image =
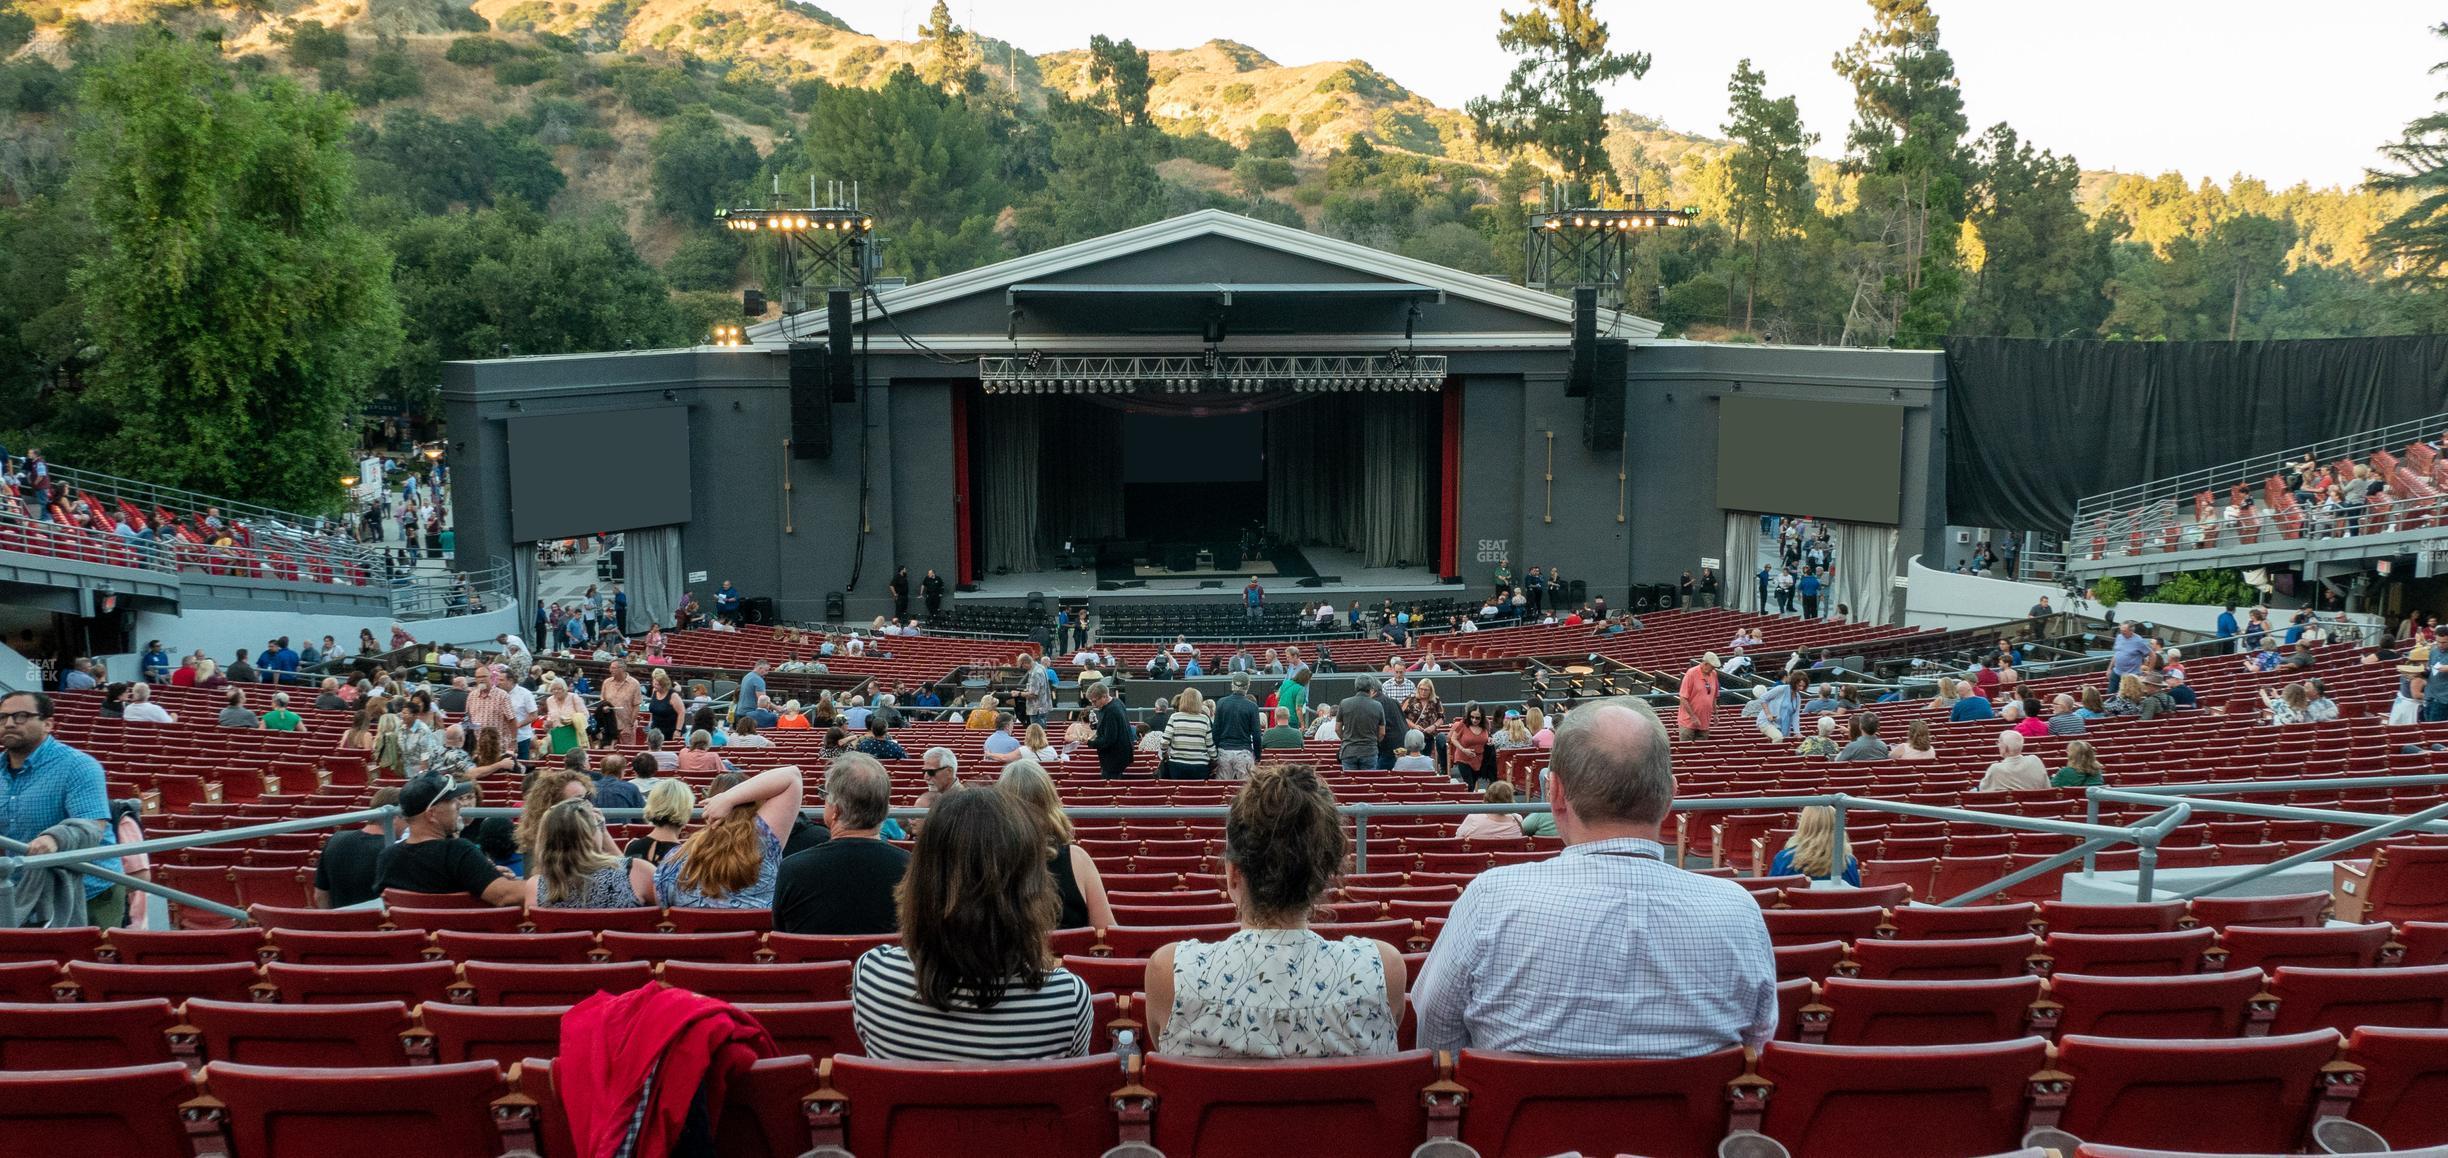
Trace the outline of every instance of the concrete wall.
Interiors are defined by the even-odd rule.
[[[135,620],[134,642],[140,647],[146,640],[159,639],[174,658],[200,648],[226,667],[237,649],[247,649],[251,657],[268,639],[285,635],[298,647],[329,633],[349,652],[354,654],[358,631],[370,627],[387,648],[392,619],[278,611],[218,610],[181,615],[139,610]],[[476,615],[418,621],[404,625],[419,641],[488,644],[499,634],[518,630],[515,614],[506,607]],[[141,669],[137,652],[106,658],[113,678],[134,678]],[[0,669],[22,667],[0,655]]]
[[[1908,564],[1909,582],[1905,602],[1904,626],[1950,630],[1987,625],[2023,618],[2042,596],[2050,599],[2053,610],[2068,612],[2064,590],[2050,585],[1967,575],[1925,566],[1917,555]]]

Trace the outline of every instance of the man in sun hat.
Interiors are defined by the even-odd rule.
[[[1682,679],[1679,690],[1677,719],[1679,738],[1685,741],[1705,738],[1709,732],[1719,693],[1720,657],[1712,651],[1704,654]]]

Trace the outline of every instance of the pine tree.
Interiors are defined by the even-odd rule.
[[[2448,281],[2448,109],[2433,111],[2408,123],[2401,139],[2380,148],[2396,168],[2367,171],[2367,186],[2377,193],[2410,195],[2413,203],[2371,236],[2372,248],[2392,260],[2399,275],[2422,282]],[[2448,22],[2433,27],[2434,34],[2448,39]],[[2448,61],[2433,67],[2433,73],[2448,71]]]
[[[1743,298],[1740,315],[1745,332],[1753,330],[1759,278],[1767,245],[1798,230],[1814,209],[1807,149],[1819,139],[1802,128],[1797,102],[1792,96],[1770,99],[1764,95],[1765,76],[1746,58],[1740,62],[1729,84],[1729,121],[1722,127],[1734,144],[1726,157],[1728,220],[1734,246],[1742,252]],[[1733,314],[1733,302],[1729,296],[1728,313]]]
[[[927,22],[918,29],[918,40],[924,53],[920,67],[921,79],[939,88],[957,92],[979,92],[984,88],[984,77],[980,67],[980,54],[972,34],[954,22],[946,0],[935,0]]]
[[[1856,113],[1848,139],[1847,170],[1861,176],[1855,235],[1876,246],[1877,258],[1866,264],[1846,326],[1846,341],[1859,338],[1927,346],[1948,331],[1960,287],[1956,249],[1963,221],[1966,160],[1961,140],[1968,129],[1951,55],[1939,45],[1938,19],[1927,0],[1870,0],[1874,24],[1835,59],[1835,69],[1855,87]]]
[[[1623,77],[1642,78],[1652,63],[1648,52],[1611,52],[1608,27],[1595,16],[1594,0],[1535,0],[1525,11],[1504,11],[1497,44],[1519,58],[1501,95],[1471,99],[1466,107],[1481,141],[1500,149],[1536,147],[1563,169],[1576,198],[1595,197],[1600,186],[1613,178],[1614,170],[1606,149],[1606,114],[1599,86]]]

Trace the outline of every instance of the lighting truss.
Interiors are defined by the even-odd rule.
[[[1585,286],[1598,288],[1603,303],[1617,305],[1631,265],[1632,238],[1648,233],[1695,223],[1698,210],[1649,207],[1637,196],[1630,208],[1575,208],[1532,215],[1527,240],[1525,285],[1533,289],[1562,290]]]
[[[728,231],[771,239],[781,255],[784,313],[796,313],[807,308],[810,287],[852,289],[867,285],[873,270],[873,215],[854,207],[835,206],[810,208],[741,208],[716,211],[716,221]]]
[[[1227,356],[1214,354],[1152,357],[1056,356],[1033,352],[1025,355],[980,357],[979,370],[982,387],[988,394],[1069,394],[1327,392],[1440,390],[1447,373],[1446,355],[1416,355],[1399,351],[1383,355],[1281,356]]]

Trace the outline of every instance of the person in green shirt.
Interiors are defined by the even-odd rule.
[[[302,721],[300,716],[289,708],[289,697],[285,691],[274,695],[274,709],[262,716],[262,725],[265,729],[294,732],[302,730]]]
[[[1299,728],[1285,722],[1281,722],[1267,729],[1260,735],[1260,751],[1275,751],[1298,750],[1304,745],[1304,738]],[[1293,717],[1286,714],[1278,714],[1279,721],[1287,721]]]
[[[1279,685],[1277,693],[1277,706],[1282,712],[1285,720],[1296,728],[1303,723],[1308,699],[1308,688],[1312,669],[1304,668],[1289,676]]]
[[[1557,835],[1553,814],[1549,812],[1523,814],[1521,818],[1521,827],[1525,836],[1542,837],[1552,837]]]
[[[2050,780],[2053,787],[2078,787],[2101,786],[2105,784],[2104,769],[2098,759],[2093,745],[2087,741],[2077,740],[2070,743],[2067,750],[2067,766],[2056,772]]]

